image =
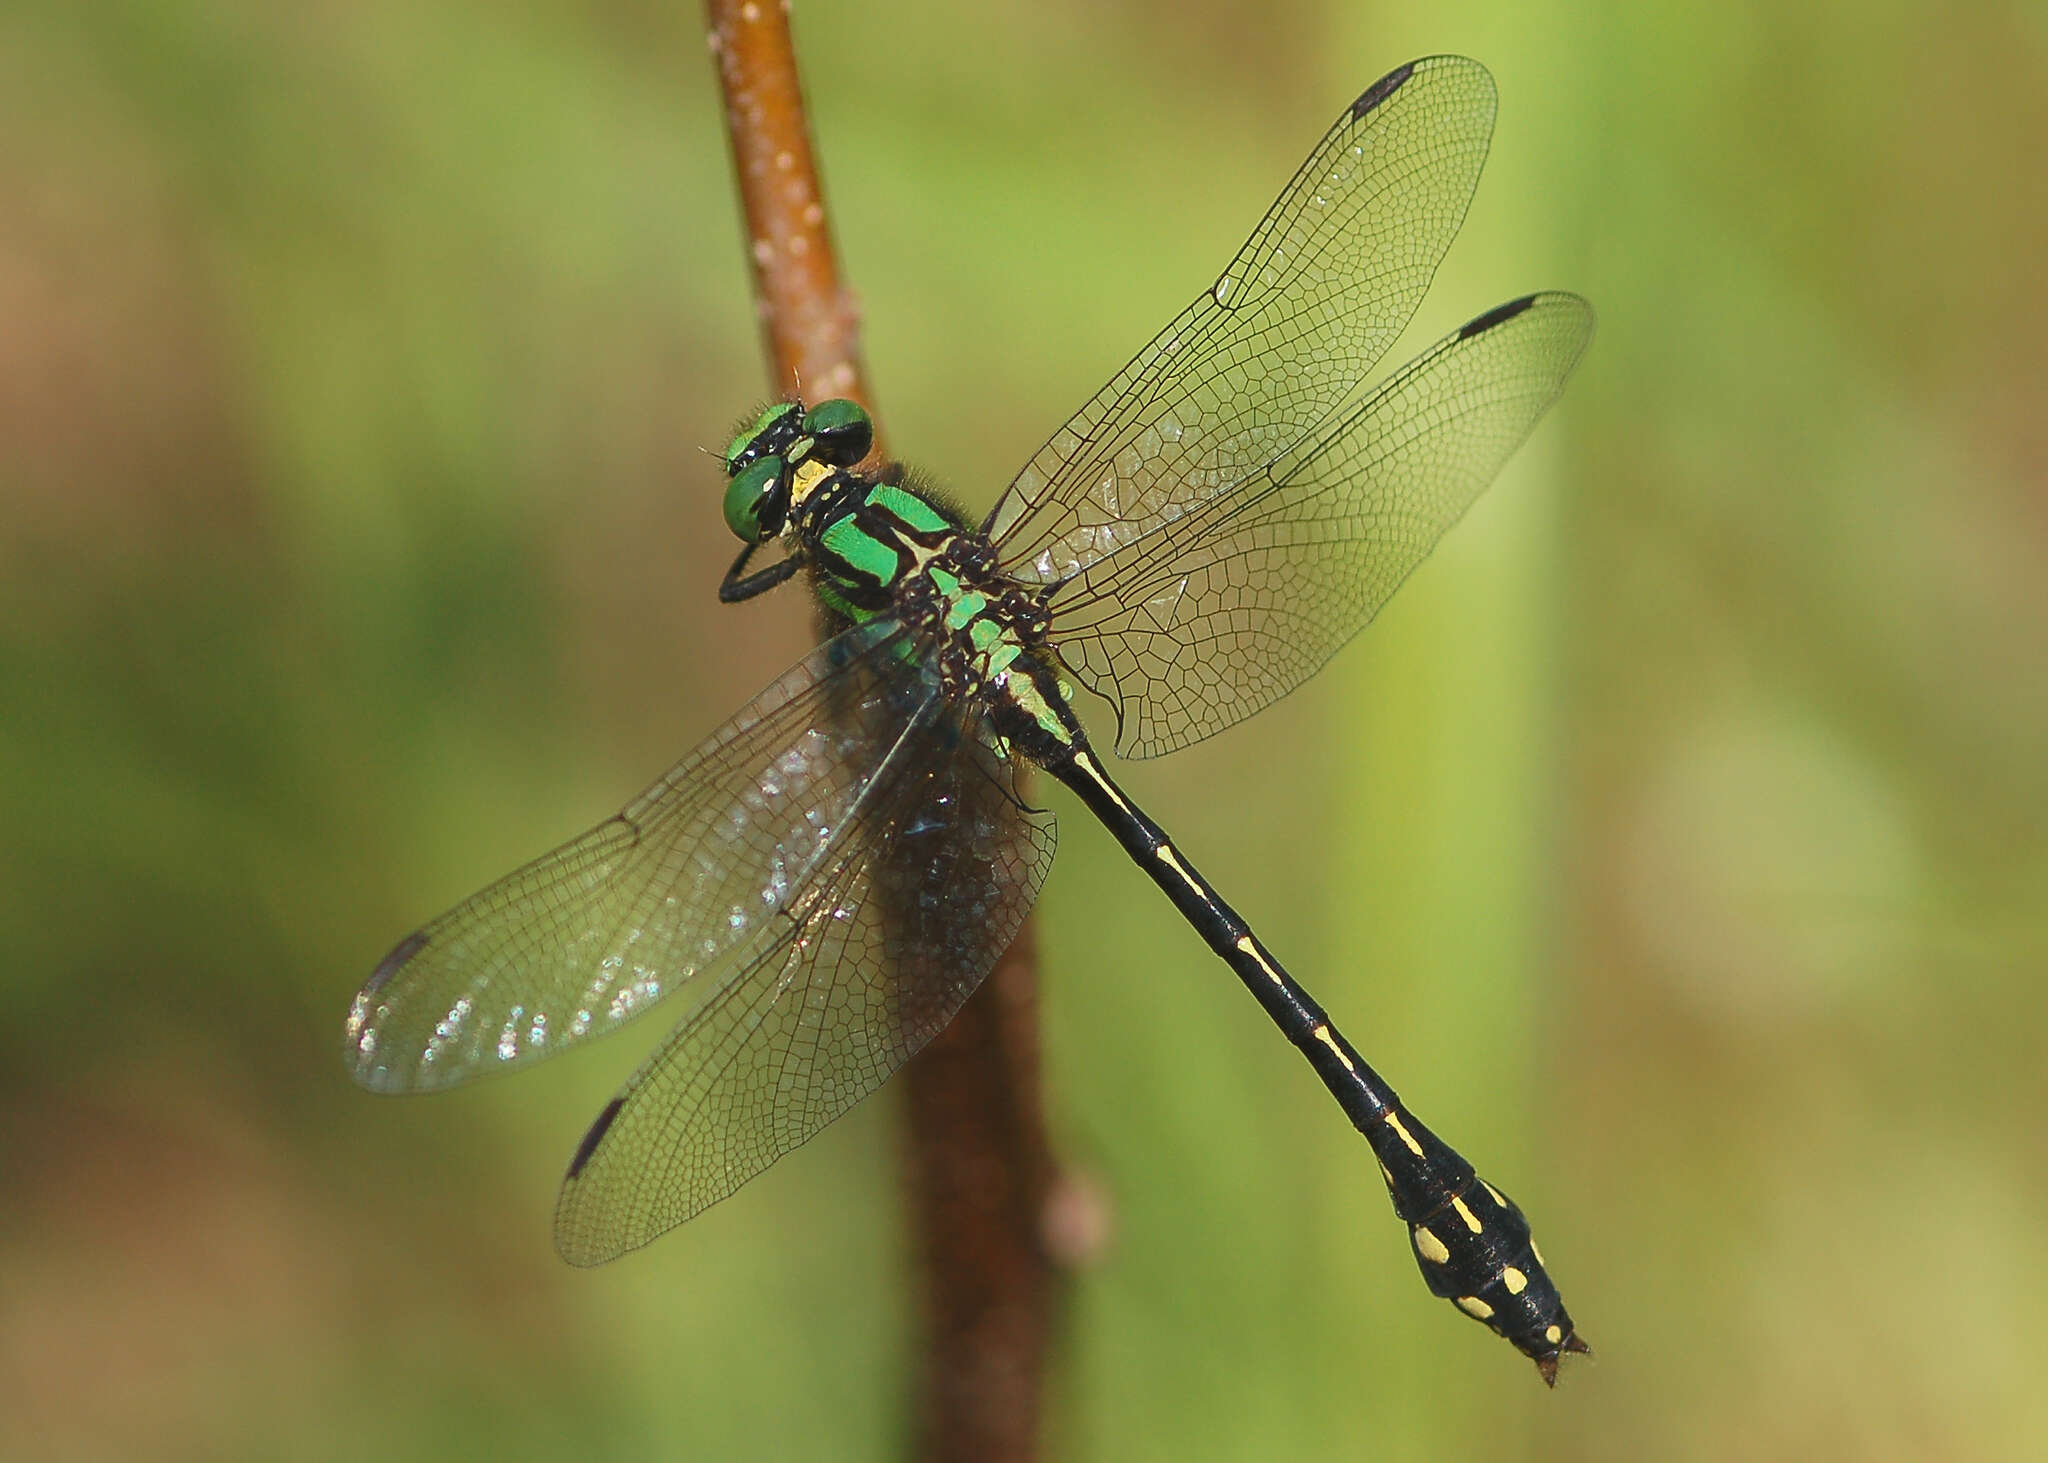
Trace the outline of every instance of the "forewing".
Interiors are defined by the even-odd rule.
[[[1008,766],[943,716],[919,725],[900,754],[887,791],[860,808],[853,833],[835,846],[827,869],[774,918],[780,937],[731,974],[663,1044],[607,1107],[582,1142],[562,1187],[556,1215],[556,1246],[574,1264],[595,1265],[646,1243],[730,1193],[869,1094],[948,1023],[1009,943],[1034,901],[1053,856],[1053,818],[1024,809],[1011,794]]]
[[[1414,62],[1377,81],[1332,126],[1223,274],[1045,444],[1015,480],[983,525],[1013,578],[1055,584],[1134,538],[1237,486],[1306,436],[1357,386],[1405,327],[1463,219],[1487,151],[1495,109],[1494,84],[1483,66],[1464,57],[1440,56]]]
[[[829,868],[859,809],[919,714],[928,716],[937,692],[896,652],[905,633],[889,621],[845,632],[812,652],[615,817],[502,879],[400,942],[356,997],[347,1022],[347,1056],[356,1081],[381,1092],[433,1090],[532,1060],[617,1027],[681,988],[703,990],[782,935],[782,913]]]
[[[1592,308],[1576,295],[1548,293],[1517,300],[1480,316],[1412,362],[1322,436],[1264,469],[1242,489],[1157,528],[1148,540],[1093,567],[1053,598],[1053,640],[1072,673],[1118,708],[1120,752],[1129,757],[1158,756],[1221,730],[1282,696],[1314,672],[1373,616],[1483,490],[1559,394],[1592,334]]]

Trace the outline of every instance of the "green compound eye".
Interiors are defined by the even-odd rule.
[[[800,410],[795,403],[775,402],[765,409],[751,426],[736,434],[725,455],[725,467],[730,476],[754,460],[758,448],[781,444],[780,440],[785,434],[784,423],[795,424],[789,420]]]
[[[761,544],[769,535],[763,525],[762,515],[779,488],[785,465],[781,457],[769,456],[756,460],[730,481],[724,497],[723,510],[727,524],[738,538],[749,544]]]
[[[806,411],[803,423],[804,432],[816,440],[815,456],[832,466],[851,467],[866,457],[873,444],[873,424],[865,410],[851,400],[835,399],[820,403]]]

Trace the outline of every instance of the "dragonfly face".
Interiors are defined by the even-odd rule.
[[[823,469],[853,467],[872,450],[872,421],[858,404],[843,399],[828,401],[807,409],[801,402],[776,402],[764,410],[753,424],[736,435],[725,454],[725,468],[730,480],[724,500],[724,516],[734,534],[751,547],[764,542],[786,528],[793,490],[814,485],[824,477]]]

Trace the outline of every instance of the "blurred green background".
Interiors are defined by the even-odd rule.
[[[1220,267],[1335,111],[1394,63],[1440,49],[1481,57],[1503,94],[1492,166],[1409,345],[1540,286],[1592,297],[1601,333],[1560,409],[1373,631],[1289,702],[1126,780],[1427,1118],[1525,1204],[1597,1360],[1546,1396],[1523,1360],[1422,1291],[1365,1149],[1224,971],[1065,795],[1062,858],[1042,902],[1049,1097],[1061,1149],[1111,1196],[1116,1232],[1066,1311],[1048,1453],[1077,1458],[2019,1459],[2048,1438],[2048,1144],[2048,612],[2048,187],[2048,20],[2040,6],[1082,3],[806,0],[795,13],[834,216],[892,444],[984,507],[1039,440]],[[766,390],[698,7],[652,0],[12,1],[0,17],[0,1452],[11,1459],[890,1457],[902,1446],[911,1330],[890,1093],[660,1245],[597,1273],[559,1264],[547,1228],[563,1163],[652,1030],[438,1100],[372,1100],[344,1078],[339,1023],[352,990],[401,933],[620,803],[800,652],[810,630],[798,594],[725,610],[711,592],[730,556],[709,449]]]

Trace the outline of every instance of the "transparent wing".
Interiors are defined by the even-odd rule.
[[[433,1090],[529,1061],[616,1028],[682,987],[705,987],[782,935],[781,912],[806,895],[849,834],[856,812],[888,768],[918,717],[930,717],[937,693],[897,651],[905,631],[884,620],[846,632],[808,655],[616,816],[487,888],[399,943],[357,995],[347,1021],[347,1056],[356,1081],[381,1092]]]
[[[1267,705],[1311,675],[1374,615],[1487,485],[1557,397],[1591,337],[1592,307],[1575,295],[1548,292],[1511,302],[1480,316],[1412,362],[1322,436],[1273,462],[1240,488],[1155,528],[1132,550],[1095,564],[1054,596],[1052,640],[1073,674],[1116,706],[1119,752],[1132,758],[1160,755],[1206,737]]]
[[[730,1193],[868,1095],[948,1023],[1010,942],[1037,895],[1054,853],[1052,816],[1023,809],[1011,795],[1007,765],[945,718],[933,717],[915,727],[888,790],[861,807],[853,835],[839,841],[821,875],[775,916],[778,938],[762,946],[674,1031],[606,1109],[583,1140],[562,1187],[556,1218],[556,1246],[574,1264],[595,1265],[648,1242]]]
[[[984,526],[1012,577],[1056,584],[1140,534],[1235,486],[1313,431],[1361,381],[1404,329],[1463,219],[1488,149],[1497,98],[1489,73],[1469,58],[1441,56],[1410,63],[1376,82],[1334,123],[1222,275],[1045,444],[1001,497]]]

